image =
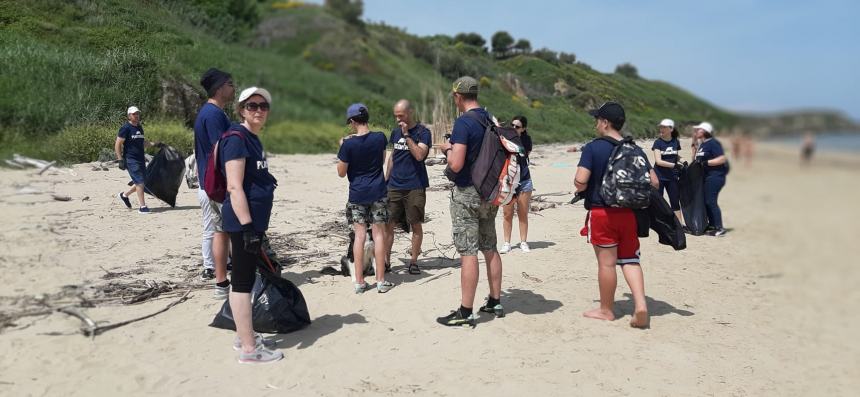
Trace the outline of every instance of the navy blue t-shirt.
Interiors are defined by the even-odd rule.
[[[712,138],[704,141],[700,146],[696,154],[696,158],[704,164],[709,160],[710,160],[725,154],[722,145],[718,140]],[[706,164],[704,168],[706,177],[711,176],[726,176],[729,170],[728,161],[724,162],[726,163],[716,166],[708,166]]]
[[[384,133],[380,132],[371,132],[360,136],[354,136],[344,140],[338,152],[338,160],[348,163],[347,174],[349,182],[349,202],[355,204],[370,204],[387,196],[387,190],[383,172],[383,163],[385,150],[387,145]]]
[[[124,149],[124,158],[128,161],[132,161],[141,163],[145,163],[144,142],[144,131],[142,125],[134,126],[130,122],[126,122],[118,131],[117,137],[124,139],[123,145]]]
[[[613,144],[603,139],[598,138],[587,144],[583,147],[581,157],[577,167],[582,167],[591,171],[591,173],[585,193],[585,208],[590,209],[593,207],[604,207],[605,204],[599,191],[602,184],[602,179],[607,167],[609,158],[614,148]]]
[[[264,232],[268,229],[277,181],[269,172],[268,165],[263,149],[262,144],[257,136],[240,124],[234,124],[228,129],[238,131],[245,137],[235,136],[226,137],[219,145],[219,152],[218,159],[222,170],[226,170],[225,165],[228,161],[245,158],[245,169],[243,181],[243,190],[247,199],[254,230],[258,232]],[[241,224],[232,207],[231,197],[228,192],[222,208],[223,228],[226,232],[241,232]]]
[[[520,159],[520,178],[521,182],[526,181],[530,179],[529,162],[529,155],[533,148],[533,144],[530,135],[524,132],[520,137],[522,141],[525,152],[525,157]]]
[[[476,159],[481,148],[485,130],[485,126],[469,115],[463,114],[454,122],[452,134],[450,141],[453,144],[463,144],[467,145],[467,152],[463,168],[459,172],[455,182],[456,186],[461,187],[473,186],[471,175],[472,163],[471,159]],[[469,111],[476,113],[487,122],[491,122],[489,113],[484,108],[476,108]]]
[[[659,138],[652,144],[652,150],[658,150],[662,152],[661,159],[664,161],[672,163],[677,163],[679,159],[679,155],[681,147],[677,138],[672,138],[669,142]],[[675,172],[674,168],[669,168],[656,165],[656,160],[654,168],[659,180],[669,181],[677,178],[677,172]]]
[[[429,180],[425,163],[421,161],[416,160],[409,150],[406,139],[402,137],[402,132],[399,127],[392,130],[390,141],[393,145],[393,160],[391,172],[389,176],[388,187],[392,189],[402,189],[409,190],[420,189],[429,187]],[[425,144],[428,148],[432,145],[430,131],[423,124],[418,124],[408,131],[411,138],[416,144],[421,143]]]
[[[222,134],[230,127],[231,123],[225,112],[214,104],[206,102],[200,110],[195,121],[194,128],[195,154],[197,169],[197,173],[200,185],[202,188],[209,156],[215,143],[219,140]]]

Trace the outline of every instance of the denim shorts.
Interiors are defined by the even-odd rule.
[[[531,179],[527,179],[529,180],[521,181],[516,190],[515,193],[533,192],[534,190],[533,184]]]

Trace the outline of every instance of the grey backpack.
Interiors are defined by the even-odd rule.
[[[650,204],[650,194],[651,190],[649,164],[646,155],[635,143],[631,137],[626,137],[620,141],[607,137],[600,137],[615,146],[608,161],[606,170],[603,176],[600,194],[606,206],[636,209],[647,208]]]

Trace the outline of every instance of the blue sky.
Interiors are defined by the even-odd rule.
[[[574,52],[579,59],[604,72],[612,72],[618,63],[632,62],[644,78],[668,81],[729,110],[762,112],[814,108],[826,108],[839,110],[860,121],[860,0],[783,1],[729,0],[707,2],[672,0],[641,1],[625,0],[581,1],[545,1],[365,0],[365,19],[402,27],[411,33],[421,35],[474,31],[488,39],[497,30],[507,30],[513,37],[529,39],[533,48],[546,47],[557,51]]]

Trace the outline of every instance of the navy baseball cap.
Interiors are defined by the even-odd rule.
[[[360,103],[354,103],[348,107],[346,114],[346,123],[348,124],[350,119],[357,116],[361,115],[363,113],[368,114],[367,108],[364,104]]]
[[[607,120],[611,122],[623,124],[626,121],[625,112],[622,106],[616,102],[606,102],[597,109],[591,110],[588,113],[593,117]]]

